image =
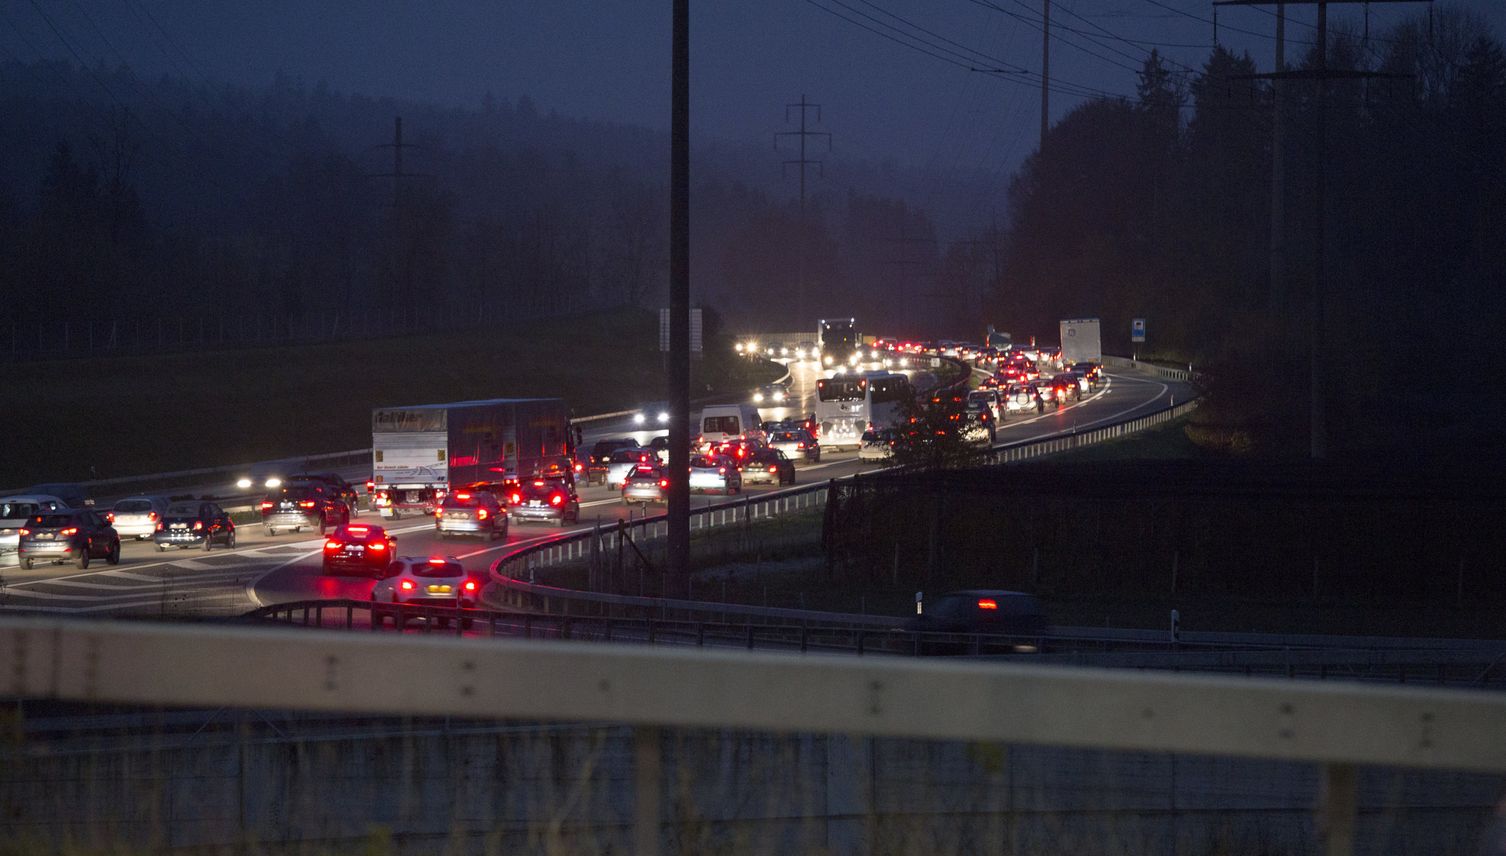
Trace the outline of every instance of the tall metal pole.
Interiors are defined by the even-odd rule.
[[[1326,33],[1327,21],[1327,0],[1317,0],[1318,74],[1317,123],[1317,165],[1315,185],[1315,266],[1312,289],[1310,360],[1310,457],[1315,460],[1324,459],[1327,451],[1323,369],[1326,262],[1326,174],[1328,66]]]
[[[1043,41],[1042,64],[1040,139],[1040,151],[1044,151],[1049,122],[1049,86],[1050,0],[1043,0]]]
[[[673,0],[670,219],[670,335],[668,399],[670,413],[669,440],[670,487],[668,496],[666,594],[681,594],[689,576],[690,532],[689,528],[690,496],[688,484],[690,433],[690,354],[689,183],[689,49],[688,0]]]
[[[1270,224],[1270,278],[1268,302],[1268,310],[1279,317],[1282,312],[1284,263],[1284,157],[1283,96],[1284,82],[1279,78],[1273,80],[1272,175]],[[1277,3],[1276,13],[1275,72],[1285,71],[1284,43],[1285,3]]]

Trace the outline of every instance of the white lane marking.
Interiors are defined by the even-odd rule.
[[[263,572],[246,583],[244,589],[246,597],[259,608],[267,606],[255,593],[256,586],[270,575],[282,569],[322,552],[322,545],[320,549],[308,551],[293,557]],[[403,531],[417,531],[415,529]]]
[[[147,587],[143,586],[112,594],[64,594],[31,590],[14,594],[18,598],[34,598],[48,600],[73,601],[85,601],[101,603],[142,597],[148,593]],[[202,580],[194,579],[179,581],[164,578],[158,581],[158,591],[156,597],[173,596],[182,593],[214,589],[239,588],[241,584],[239,579]]]
[[[143,586],[134,584],[120,585],[72,579],[32,581],[52,586],[114,592],[120,594],[139,594]],[[221,580],[243,579],[248,571],[238,571],[213,574],[198,574],[176,577],[151,577],[151,584],[184,585]],[[30,592],[24,592],[19,596],[26,596]]]

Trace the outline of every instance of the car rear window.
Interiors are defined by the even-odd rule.
[[[415,576],[422,577],[455,577],[464,575],[464,570],[460,564],[447,561],[443,563],[433,563],[415,564],[412,571]]]
[[[167,510],[167,515],[172,516],[198,516],[200,508],[199,503],[186,503],[180,502],[171,504]]]
[[[704,418],[702,432],[707,433],[738,434],[741,430],[739,416],[714,416]]]
[[[29,517],[39,512],[40,508],[39,504],[30,502],[0,503],[0,519],[20,519]]]
[[[78,521],[74,515],[68,514],[43,514],[32,518],[32,524],[41,528],[57,528],[76,525]]]
[[[483,501],[477,494],[469,492],[463,493],[453,493],[447,496],[443,501],[442,506],[448,508],[472,508],[480,505]]]
[[[714,468],[722,466],[721,460],[706,456],[696,456],[691,461],[691,466],[695,468]]]
[[[620,449],[613,452],[609,459],[610,463],[627,463],[636,462],[642,459],[648,453],[635,449]]]
[[[128,499],[119,501],[114,505],[113,510],[122,513],[140,513],[149,512],[154,509],[150,500],[140,499]]]
[[[342,527],[338,534],[348,540],[357,541],[382,541],[385,537],[385,529],[381,527],[363,526],[352,526],[348,527]]]

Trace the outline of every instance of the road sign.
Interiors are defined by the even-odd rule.
[[[1146,322],[1144,318],[1137,318],[1132,320],[1132,342],[1137,343],[1144,343],[1146,340]]]

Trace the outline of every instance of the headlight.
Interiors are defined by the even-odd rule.
[[[267,479],[264,483],[266,488],[272,489],[279,488],[282,484],[282,479],[275,477]]]
[[[834,361],[831,355],[823,355],[823,364],[827,366],[833,365]]]
[[[634,413],[633,420],[635,424],[640,425],[644,424],[646,420],[645,414],[641,413]]]
[[[743,353],[745,349],[745,344],[740,342],[735,344],[735,349],[737,353]]]
[[[658,422],[662,424],[668,423],[670,415],[667,411],[661,411],[658,416]]]
[[[755,403],[759,403],[763,402],[764,398],[764,394],[761,392],[756,392],[753,396]]]
[[[237,488],[244,490],[252,487],[253,483],[251,479],[243,477],[237,480],[236,484]]]

